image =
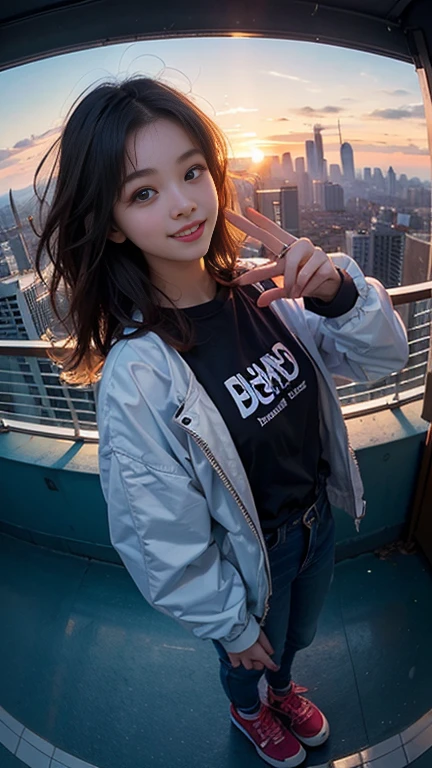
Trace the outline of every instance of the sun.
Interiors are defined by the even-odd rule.
[[[262,150],[258,148],[254,148],[251,154],[251,158],[254,163],[261,163],[263,160],[265,156],[263,151]]]

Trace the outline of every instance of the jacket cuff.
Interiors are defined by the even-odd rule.
[[[248,624],[242,633],[234,640],[228,641],[223,638],[219,639],[220,644],[222,645],[226,652],[233,653],[240,653],[253,645],[258,639],[260,632],[260,627],[256,619],[253,615],[250,615]]]
[[[319,299],[308,297],[304,297],[304,305],[305,309],[323,317],[330,318],[338,317],[351,310],[354,306],[359,295],[353,279],[347,271],[336,267],[341,279],[339,288],[334,298],[329,302],[325,302]]]

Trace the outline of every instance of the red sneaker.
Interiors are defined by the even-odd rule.
[[[306,757],[306,752],[297,740],[281,723],[268,706],[262,704],[256,719],[244,719],[231,703],[230,710],[231,720],[245,735],[254,745],[259,756],[265,761],[276,768],[289,768],[300,765]]]
[[[289,728],[298,739],[306,745],[314,747],[322,744],[327,740],[330,731],[327,719],[317,706],[299,694],[307,691],[308,689],[292,683],[288,693],[278,696],[268,685],[267,692],[267,698],[268,706],[275,712],[282,723]]]

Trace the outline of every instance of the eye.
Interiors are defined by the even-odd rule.
[[[152,198],[154,193],[155,194],[156,194],[155,190],[154,190],[150,188],[145,188],[138,191],[133,195],[133,199],[134,201],[145,202]]]
[[[187,180],[193,180],[197,178],[201,175],[202,172],[207,171],[206,167],[202,165],[197,165],[192,168],[186,173],[185,178]],[[189,174],[197,174],[191,179],[187,179],[187,177],[191,175]]]

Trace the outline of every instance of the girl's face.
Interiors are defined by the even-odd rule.
[[[161,260],[190,262],[201,259],[208,251],[218,212],[217,192],[203,155],[198,146],[179,125],[167,119],[159,119],[154,123],[137,131],[128,141],[126,147],[126,176],[119,198],[112,209],[115,225],[108,237],[118,243],[128,238],[144,253],[151,268],[162,266]],[[200,225],[195,235],[182,235],[178,230],[195,229]]]

